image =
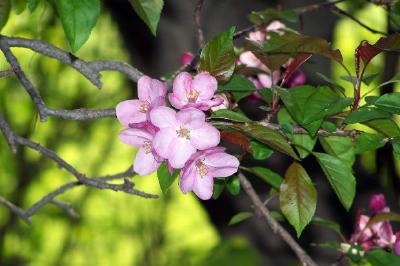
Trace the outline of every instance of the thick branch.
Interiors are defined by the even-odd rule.
[[[201,11],[205,0],[197,0],[196,6],[194,12],[194,19],[197,33],[197,37],[198,47],[201,49],[204,45],[204,37],[201,25]]]
[[[254,207],[261,215],[275,234],[277,234],[282,240],[288,244],[288,245],[293,251],[304,266],[318,266],[313,260],[302,248],[286,230],[273,218],[270,212],[258,196],[251,184],[243,174],[239,172],[239,179],[244,190],[254,205]]]

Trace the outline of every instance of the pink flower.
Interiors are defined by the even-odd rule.
[[[369,200],[369,208],[375,213],[385,212],[389,211],[389,210],[386,204],[385,196],[382,194],[375,194],[371,196]]]
[[[218,110],[224,109],[228,109],[230,107],[230,103],[228,98],[226,94],[223,93],[215,95],[215,99],[221,99],[221,101],[222,101],[220,105],[215,106],[210,109],[214,112],[216,112]]]
[[[181,65],[184,66],[188,65],[192,61],[193,57],[194,57],[192,53],[188,52],[185,52],[185,53],[181,55],[180,60]]]
[[[217,146],[220,141],[220,134],[218,130],[210,124],[205,121],[205,114],[200,110],[193,108],[184,109],[176,113],[173,109],[166,107],[159,107],[151,111],[150,116],[151,122],[161,130],[155,134],[153,145],[156,152],[162,157],[168,160],[173,168],[182,168],[190,157],[192,155],[198,150],[196,149],[203,150]]]
[[[154,134],[145,130],[137,128],[129,128],[122,131],[119,136],[122,142],[135,147],[140,147],[136,155],[134,163],[134,171],[141,175],[147,175],[153,172],[161,165],[162,159],[158,156],[153,147],[153,140]]]
[[[400,255],[400,231],[398,232],[397,232],[395,236],[396,236],[396,238],[395,242],[393,246],[393,250],[395,254]]]
[[[214,178],[219,177],[227,177],[237,172],[239,166],[239,162],[237,158],[224,152],[225,149],[221,147],[216,147],[204,151],[200,151],[192,155],[188,162],[185,165],[181,172],[179,184],[184,194],[193,191],[200,199],[205,200],[210,199],[213,193],[213,188]]]
[[[132,100],[127,100],[122,102],[117,105],[116,109],[116,113],[117,117],[121,124],[127,127],[133,127],[139,123],[143,123],[147,121],[150,110],[156,107],[161,106],[165,106],[165,101],[167,86],[166,84],[160,81],[151,78],[147,76],[142,76],[138,82],[138,99]]]
[[[217,88],[217,80],[207,72],[203,72],[198,74],[193,78],[190,74],[186,72],[181,72],[175,79],[173,85],[173,93],[169,93],[169,100],[172,106],[178,109],[182,109],[190,107],[194,107],[204,111],[209,110],[213,106],[221,104],[221,99],[212,99]]]

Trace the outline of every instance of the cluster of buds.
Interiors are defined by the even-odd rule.
[[[362,246],[365,251],[368,251],[374,248],[383,248],[388,250],[392,250],[395,254],[400,255],[400,232],[394,233],[391,224],[387,221],[383,221],[375,223],[370,223],[371,217],[367,215],[361,213],[357,215],[356,223],[354,232],[352,235],[350,240],[350,244]],[[369,201],[369,208],[374,215],[382,213],[386,213],[390,212],[390,208],[387,206],[385,198],[383,194],[376,194],[372,195]]]
[[[139,148],[133,165],[135,172],[141,175],[147,175],[158,169],[165,161],[171,173],[176,169],[181,169],[179,183],[181,190],[185,193],[192,191],[200,198],[204,200],[210,199],[213,193],[214,178],[228,177],[238,171],[239,163],[237,158],[225,152],[224,147],[218,147],[220,140],[220,132],[212,125],[206,121],[205,111],[223,104],[223,99],[214,95],[217,89],[217,80],[207,72],[202,72],[193,77],[188,72],[181,72],[174,80],[172,93],[167,94],[167,84],[147,76],[141,77],[138,82],[138,99],[123,101],[117,105],[116,110],[117,118],[125,128],[120,134],[121,141],[129,145]],[[171,106],[167,107],[167,98]]]

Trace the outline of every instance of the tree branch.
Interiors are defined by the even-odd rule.
[[[197,37],[198,47],[201,49],[204,45],[205,44],[204,37],[201,25],[201,11],[205,0],[197,0],[196,6],[194,10],[194,19],[197,33]]]
[[[262,216],[274,233],[278,235],[282,240],[288,244],[288,245],[293,251],[304,266],[317,266],[316,262],[311,258],[285,229],[273,218],[270,212],[267,208],[263,203],[255,191],[251,184],[243,174],[239,172],[239,179],[242,186],[244,190],[249,197],[258,213]]]

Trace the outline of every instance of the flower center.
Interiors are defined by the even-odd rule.
[[[150,104],[146,101],[142,101],[139,107],[139,111],[143,113],[146,113],[149,109]]]
[[[202,160],[200,159],[196,161],[196,167],[201,177],[204,177],[207,173],[208,172],[207,169],[206,165],[204,163],[204,159]]]
[[[193,89],[191,89],[187,95],[188,101],[193,103],[196,102],[197,99],[199,95],[199,92]]]
[[[177,131],[176,129],[176,134],[177,132],[178,137],[183,138],[187,138],[185,139],[190,140],[190,130],[186,128],[182,127],[180,127]]]
[[[144,141],[143,146],[143,148],[146,154],[148,154],[152,152],[152,143],[149,141]]]

